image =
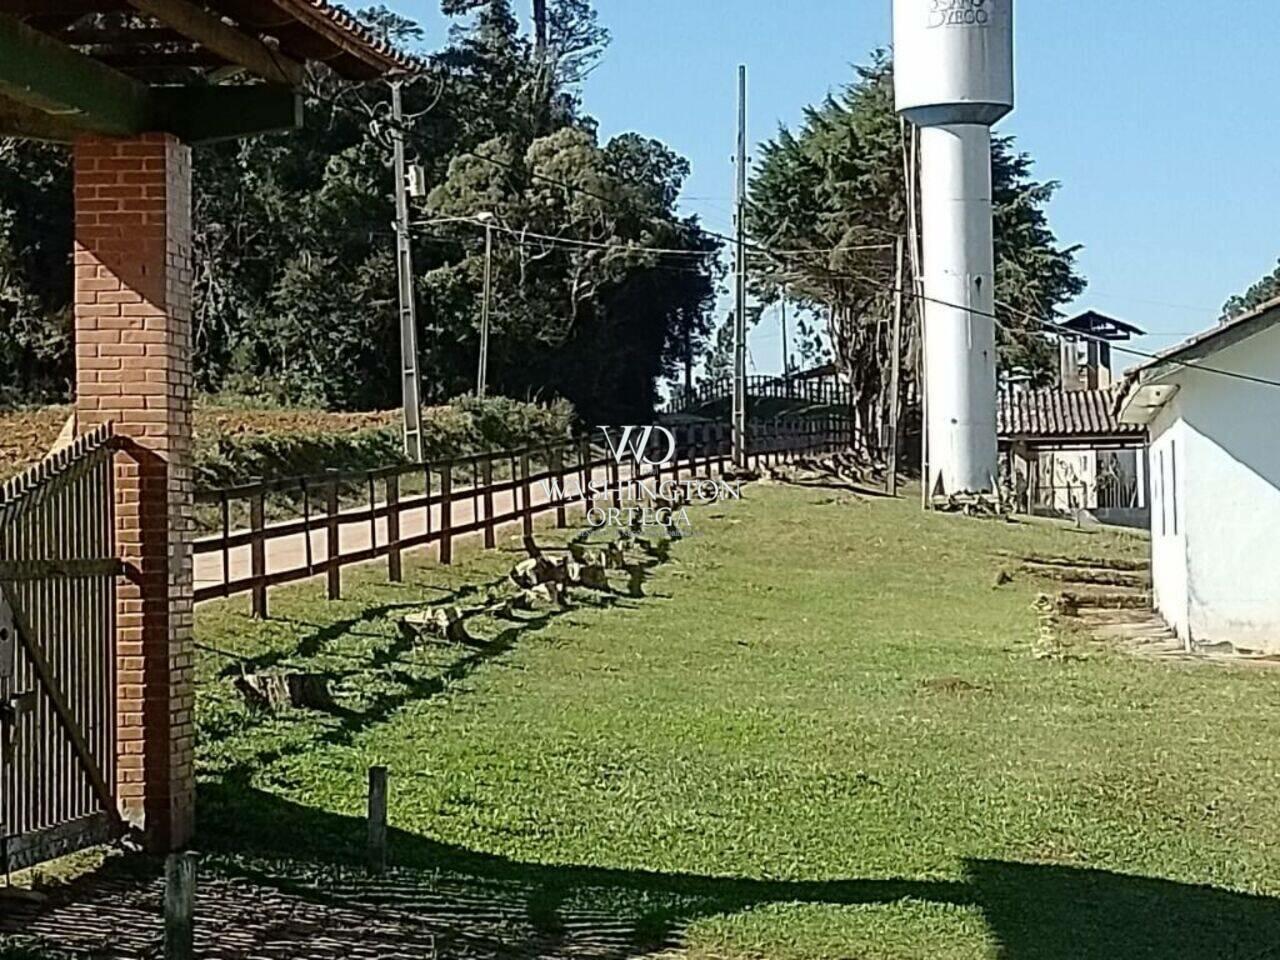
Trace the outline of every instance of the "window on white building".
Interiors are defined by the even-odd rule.
[[[1167,511],[1165,456],[1163,448],[1159,453],[1159,491],[1161,526],[1161,536],[1167,535],[1168,530],[1167,515]]]

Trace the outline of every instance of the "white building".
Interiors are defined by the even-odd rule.
[[[1280,381],[1280,304],[1280,300],[1200,334],[1131,372],[1119,411],[1123,422],[1148,424],[1153,576],[1156,608],[1184,640],[1196,643],[1229,642],[1244,649],[1280,651],[1280,388],[1267,382]]]

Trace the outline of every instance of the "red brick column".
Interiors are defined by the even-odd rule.
[[[127,819],[144,830],[154,848],[179,847],[190,839],[193,824],[192,477],[190,149],[168,134],[150,134],[128,139],[84,138],[74,145],[75,225],[75,310],[78,426],[83,431],[109,419],[126,444],[116,463],[116,542],[128,569],[117,603],[118,787],[121,807]]]

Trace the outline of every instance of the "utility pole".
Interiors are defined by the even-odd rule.
[[[493,223],[492,214],[485,216],[485,249],[484,286],[480,338],[480,348],[477,381],[477,397],[483,400],[486,396],[492,285]]]
[[[394,151],[398,293],[401,333],[403,428],[405,452],[411,462],[422,462],[421,407],[421,382],[419,366],[415,300],[413,285],[413,268],[409,221],[408,185],[407,181],[401,81],[391,82],[393,128],[391,133]]]
[[[783,367],[784,379],[790,376],[790,360],[788,346],[787,313],[787,300],[784,288],[781,299],[781,328]]]
[[[888,495],[895,498],[897,494],[898,441],[900,394],[901,345],[904,304],[905,250],[905,238],[899,237],[896,243],[896,275],[893,306],[890,388],[887,439],[887,471],[886,482]]]
[[[738,73],[738,130],[736,182],[736,247],[735,264],[736,298],[734,336],[734,381],[732,434],[733,438],[733,460],[737,469],[744,470],[747,464],[746,435],[746,370],[747,366],[746,323],[746,233],[745,216],[747,185],[747,67],[741,64]]]

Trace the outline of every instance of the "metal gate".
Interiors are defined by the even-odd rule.
[[[116,582],[121,566],[114,547],[112,437],[109,424],[77,440],[69,447],[0,486],[0,867],[9,872],[114,838],[122,828],[115,797],[115,632]]]

